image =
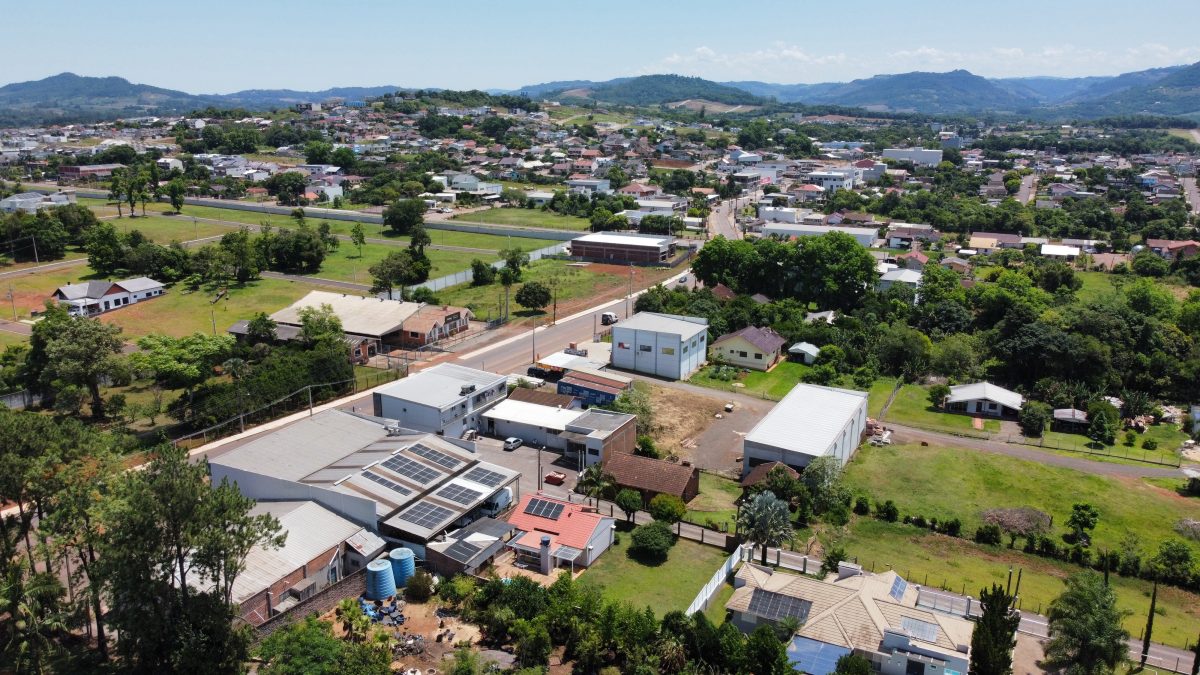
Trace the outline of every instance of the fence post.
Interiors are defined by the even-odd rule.
[[[313,414],[313,409],[312,388],[310,384],[306,389],[308,394],[309,407],[310,411],[310,418]]]

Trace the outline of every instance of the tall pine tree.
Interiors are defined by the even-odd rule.
[[[1008,594],[1004,588],[994,583],[991,589],[981,589],[980,601],[983,612],[973,633],[971,646],[970,671],[977,675],[1012,675],[1012,651],[1016,643],[1014,637],[1020,621],[1019,613],[1013,610],[1014,596]]]

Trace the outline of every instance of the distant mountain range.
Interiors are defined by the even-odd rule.
[[[1151,69],[1107,77],[1034,77],[987,79],[961,69],[943,73],[916,72],[878,76],[841,83],[782,84],[753,81],[719,82],[675,75],[651,75],[602,81],[570,80],[529,85],[513,91],[492,90],[488,92],[524,94],[534,98],[595,101],[601,103],[642,106],[690,101],[702,105],[705,101],[733,106],[766,104],[770,101],[863,108],[870,111],[913,112],[936,114],[991,112],[1037,115],[1043,117],[1097,117],[1109,115],[1150,114],[1185,116],[1200,120],[1200,63],[1190,65]],[[130,82],[120,77],[87,77],[64,73],[40,80],[0,86],[0,125],[87,121],[142,115],[177,114],[210,107],[261,110],[338,97],[355,100],[403,90],[398,86],[343,87],[314,91],[279,89],[246,90],[228,94],[195,94]]]

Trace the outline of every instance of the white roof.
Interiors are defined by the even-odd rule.
[[[483,414],[487,418],[540,427],[556,431],[564,431],[569,424],[587,412],[582,410],[558,408],[522,401],[506,399]]]
[[[463,398],[462,387],[474,384],[479,389],[484,389],[507,380],[506,376],[449,363],[443,363],[401,379],[377,390],[380,395],[391,397],[433,407],[442,408],[455,403]]]
[[[130,292],[139,292],[152,289],[162,288],[164,284],[145,276],[124,280],[117,282],[119,286]]]
[[[768,234],[778,234],[799,236],[808,235],[821,235],[833,231],[842,232],[854,236],[878,235],[878,228],[863,227],[841,226],[812,225],[785,223],[769,223],[763,226],[762,231]]]
[[[598,364],[585,357],[564,352],[555,352],[539,359],[537,363],[545,367],[568,369],[573,369],[577,367],[589,367],[597,365],[605,365],[602,363]]]
[[[1053,256],[1076,256],[1080,255],[1081,251],[1080,247],[1073,246],[1049,244],[1041,244],[1040,251],[1042,255]]]
[[[383,425],[341,410],[331,409],[254,438],[213,460],[212,464],[271,476],[283,480],[298,481],[343,457],[378,440],[386,434]]]
[[[399,330],[404,322],[419,310],[420,304],[320,291],[312,291],[290,306],[272,314],[271,319],[279,323],[294,325],[300,325],[300,310],[307,307],[318,308],[322,305],[329,305],[340,320],[345,333],[373,336],[382,336]]]
[[[804,353],[815,357],[815,356],[819,355],[820,348],[808,342],[800,342],[790,347],[788,351],[793,354]]]
[[[235,580],[233,588],[233,602],[241,602],[264,590],[285,576],[309,563],[320,554],[350,538],[362,530],[361,526],[345,519],[312,501],[290,501],[286,502],[260,502],[249,511],[252,516],[269,514],[277,518],[287,535],[284,545],[277,549],[266,549],[259,546],[252,548],[246,558],[245,569]]]
[[[882,275],[881,281],[886,281],[910,284],[916,285],[920,283],[922,276],[922,272],[905,268],[899,268],[890,270]]]
[[[688,317],[650,312],[640,312],[625,321],[614,326],[614,332],[620,330],[638,330],[679,335],[683,339],[688,339],[697,334],[707,330],[707,320],[702,318]]]
[[[670,245],[674,240],[674,236],[664,236],[611,233],[611,231],[584,235],[571,241],[595,244],[607,244],[629,246],[652,246],[661,248]]]
[[[979,382],[970,384],[959,385],[950,387],[950,393],[946,403],[951,403],[981,399],[992,401],[1013,409],[1020,409],[1023,403],[1023,397],[1019,394],[987,382]]]
[[[745,437],[745,441],[776,447],[814,457],[824,456],[834,444],[848,423],[866,406],[867,393],[858,391],[800,383],[796,385]]]

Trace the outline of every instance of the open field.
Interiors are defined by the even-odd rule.
[[[1135,443],[1132,447],[1124,445],[1124,431],[1119,431],[1114,444],[1096,448],[1093,441],[1081,434],[1047,431],[1043,435],[1043,447],[1080,452],[1100,453],[1117,458],[1150,461],[1174,465],[1178,463],[1182,443],[1190,438],[1178,425],[1158,424],[1149,427],[1145,433],[1137,435]],[[1142,443],[1149,439],[1156,441],[1158,446],[1156,450],[1147,450],[1142,447]]]
[[[12,258],[0,253],[0,273],[4,273],[33,268],[51,263],[67,260],[74,260],[86,257],[86,252],[69,246],[63,257],[58,260],[49,261],[43,260],[38,261],[28,260],[24,260],[20,262],[14,262]],[[6,284],[0,284],[2,287],[6,288]]]
[[[26,336],[6,331],[0,331],[0,351],[11,345],[27,345],[29,341]]]
[[[629,603],[639,608],[650,606],[658,617],[674,610],[685,610],[700,590],[728,555],[718,548],[680,538],[671,550],[666,561],[656,566],[646,565],[628,556],[631,535],[628,531],[619,533],[619,542],[615,543],[580,577],[581,581],[603,587],[605,596],[610,599]]]
[[[236,227],[172,216],[157,215],[148,210],[146,217],[138,216],[134,218],[126,217],[107,220],[119,233],[126,233],[136,230],[155,243],[166,244],[176,241],[185,241],[221,235],[235,231]]]
[[[313,274],[315,277],[370,284],[371,280],[368,268],[384,259],[389,253],[406,249],[402,247],[369,243],[363,246],[361,258],[357,248],[348,242],[341,242],[337,250],[328,253],[319,271]],[[435,278],[468,269],[473,258],[480,258],[488,262],[498,259],[498,256],[485,254],[427,248],[425,252],[433,266],[429,278]]]
[[[1075,275],[1083,281],[1083,285],[1076,293],[1076,298],[1081,302],[1087,303],[1106,299],[1119,294],[1122,286],[1126,283],[1133,281],[1136,277],[1117,275],[1105,272],[1081,272],[1077,271]],[[1159,279],[1157,284],[1169,291],[1179,300],[1184,300],[1193,289],[1189,286],[1173,283],[1169,283],[1170,279]]]
[[[963,414],[951,414],[934,409],[928,398],[928,389],[914,384],[905,384],[901,388],[888,411],[887,420],[900,424],[907,424],[932,430],[961,431],[966,432],[977,431],[973,425],[973,417]],[[998,420],[986,418],[983,422],[983,431],[992,432],[999,432],[1000,424]]]
[[[890,567],[914,583],[949,589],[978,596],[980,589],[995,583],[1006,584],[1009,569],[1023,571],[1019,595],[1021,609],[1045,612],[1047,605],[1063,591],[1062,579],[1082,569],[1077,566],[1030,555],[1003,547],[985,547],[966,540],[934,534],[915,526],[883,522],[868,518],[857,518],[840,544],[868,570],[883,571]],[[1178,647],[1196,639],[1195,628],[1200,620],[1200,596],[1171,587],[1160,586],[1153,640]],[[1144,626],[1151,588],[1149,582],[1111,575],[1110,582],[1116,591],[1120,607],[1133,613],[1125,619],[1124,626],[1136,638]]]
[[[705,526],[710,519],[720,524],[725,524],[731,532],[736,522],[737,508],[735,501],[743,494],[740,484],[736,481],[703,471],[700,475],[700,492],[688,505],[686,520]]]
[[[768,399],[779,400],[791,390],[812,367],[797,362],[781,361],[769,372],[749,371],[738,379],[727,381],[713,377],[715,366],[705,367],[689,380],[694,384],[724,391],[740,392]]]
[[[553,212],[536,209],[508,208],[495,208],[489,210],[453,216],[452,220],[461,221],[467,223],[487,223],[538,228],[581,231],[590,228],[590,222],[582,217],[560,215]]]
[[[896,381],[895,378],[883,377],[876,380],[872,385],[868,392],[868,415],[875,418],[878,418],[882,409],[895,386]]]

